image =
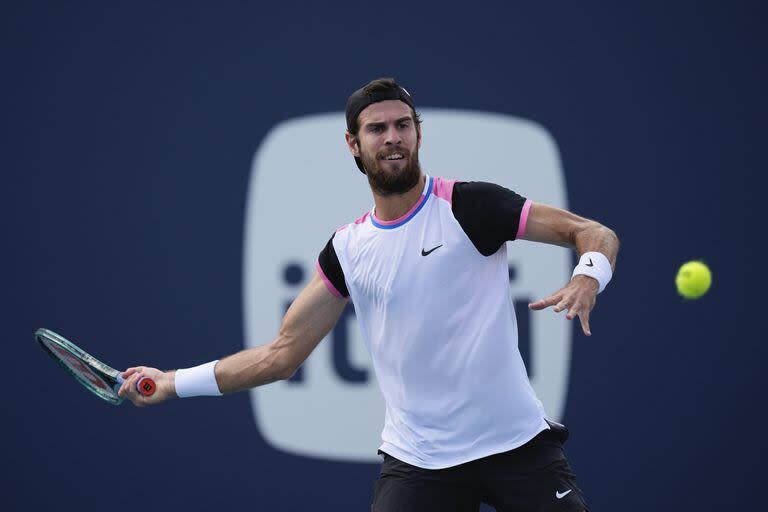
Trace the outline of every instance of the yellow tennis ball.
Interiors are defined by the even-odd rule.
[[[677,274],[675,281],[677,289],[680,295],[688,299],[696,299],[702,296],[707,292],[711,285],[712,279],[711,272],[707,265],[700,261],[691,261],[682,265]]]

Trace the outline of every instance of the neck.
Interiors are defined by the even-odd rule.
[[[426,176],[422,173],[416,185],[402,194],[397,194],[386,196],[379,195],[374,191],[373,193],[375,205],[375,214],[377,218],[383,221],[389,221],[397,219],[406,214],[417,202],[420,198],[426,182]]]

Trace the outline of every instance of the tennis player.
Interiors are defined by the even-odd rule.
[[[346,106],[346,141],[359,169],[367,176],[373,196],[375,209],[337,230],[320,253],[313,278],[289,308],[273,341],[197,367],[166,372],[143,366],[127,369],[120,395],[143,407],[174,397],[228,394],[290,377],[332,328],[351,298],[387,406],[380,453],[384,459],[371,510],[382,512],[477,511],[482,501],[501,511],[588,510],[563,451],[568,429],[548,419],[529,382],[518,348],[516,319],[509,292],[507,242],[522,239],[575,248],[580,258],[570,281],[553,294],[529,305],[532,310],[565,311],[568,320],[578,317],[584,334],[590,335],[590,311],[613,275],[619,243],[614,232],[598,223],[524,197],[493,183],[455,181],[425,174],[420,167],[421,121],[409,93],[392,79],[376,79],[350,95]],[[142,374],[155,379],[158,391],[151,397],[140,396],[134,384]]]

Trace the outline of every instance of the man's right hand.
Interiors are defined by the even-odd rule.
[[[129,368],[122,373],[124,381],[118,392],[119,397],[127,399],[137,407],[141,407],[149,405],[155,405],[172,398],[177,397],[175,390],[175,371],[164,372],[155,368],[141,366]],[[148,377],[155,381],[156,387],[155,393],[150,396],[144,396],[139,393],[136,388],[136,383],[143,377]]]

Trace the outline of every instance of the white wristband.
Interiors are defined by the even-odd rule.
[[[585,275],[593,278],[597,280],[599,284],[598,293],[602,292],[610,281],[612,277],[612,268],[606,256],[598,252],[586,252],[580,258],[579,262],[573,272],[572,277],[579,275]]]
[[[175,388],[177,396],[181,398],[200,396],[222,396],[216,381],[214,369],[218,359],[192,368],[176,370],[175,377]]]

